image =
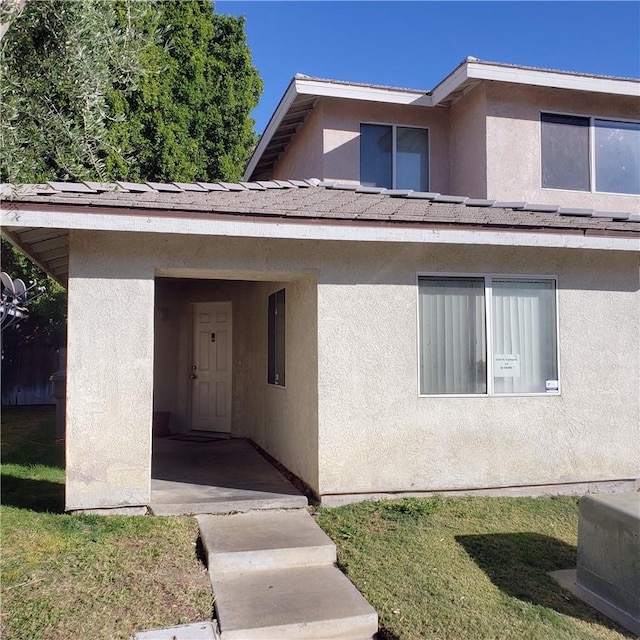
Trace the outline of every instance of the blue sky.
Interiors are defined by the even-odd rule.
[[[253,114],[257,132],[261,134],[293,76],[298,72],[325,78],[430,90],[468,55],[485,60],[600,74],[640,77],[640,2],[523,2],[329,1],[252,1],[220,0],[214,4],[218,13],[242,15],[246,18],[245,30],[254,61],[265,84],[260,104]]]

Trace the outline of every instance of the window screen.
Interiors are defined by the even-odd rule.
[[[376,186],[388,188],[393,187],[392,168],[392,126],[362,124],[361,128],[360,145],[360,181],[363,186]]]
[[[640,194],[640,124],[599,120],[595,120],[595,162],[596,191],[631,194]]]
[[[541,118],[542,170],[542,187],[561,189],[590,191],[589,151],[589,118],[554,114],[542,114]]]

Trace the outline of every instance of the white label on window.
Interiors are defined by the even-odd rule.
[[[557,380],[546,380],[546,390],[549,391],[557,391],[559,387],[558,382]]]
[[[518,354],[503,354],[503,355],[494,355],[494,377],[520,377],[520,360]]]

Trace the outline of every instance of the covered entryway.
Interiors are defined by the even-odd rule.
[[[311,486],[317,470],[317,364],[317,349],[313,328],[317,326],[316,279],[302,274],[241,273],[246,279],[204,277],[172,270],[170,275],[156,277],[154,315],[154,373],[153,396],[154,415],[169,416],[166,433],[155,432],[152,439],[151,510],[157,514],[214,513],[260,508],[287,508],[305,506],[308,502],[257,450],[254,443]],[[276,348],[270,341],[270,299],[279,293],[281,320]],[[273,377],[271,357],[276,357],[280,378]]]

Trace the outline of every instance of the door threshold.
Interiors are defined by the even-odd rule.
[[[197,442],[207,442],[229,440],[230,438],[230,433],[204,430],[190,430],[185,432],[171,435],[168,439],[175,440]]]
[[[205,436],[214,437],[222,439],[230,439],[231,435],[230,432],[217,431],[207,430],[190,430],[186,432],[189,435]]]

